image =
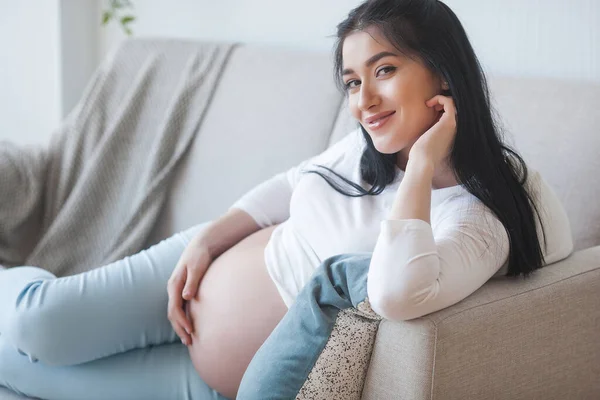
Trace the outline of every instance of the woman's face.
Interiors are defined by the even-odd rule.
[[[380,153],[391,154],[400,152],[405,164],[408,159],[408,152],[417,139],[435,123],[439,114],[432,108],[427,107],[425,102],[442,92],[441,80],[420,62],[403,55],[374,29],[368,29],[348,35],[343,44],[343,79],[348,95],[348,103],[352,116],[361,123],[372,139],[375,147]],[[385,117],[379,120],[373,121],[373,117]]]

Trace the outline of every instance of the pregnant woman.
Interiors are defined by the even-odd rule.
[[[0,385],[30,396],[53,400],[126,399],[235,399],[250,362],[325,259],[348,253],[368,254],[368,293],[373,311],[386,319],[401,320],[416,318],[451,305],[468,296],[495,275],[521,276],[568,256],[572,249],[568,220],[555,195],[538,173],[528,168],[520,157],[502,143],[491,113],[487,85],[475,55],[459,20],[444,3],[434,0],[370,0],[356,7],[338,27],[338,41],[335,49],[336,71],[358,129],[324,152],[257,186],[233,205],[223,217],[193,227],[135,255],[80,275],[58,278],[40,268],[26,265],[0,271]]]

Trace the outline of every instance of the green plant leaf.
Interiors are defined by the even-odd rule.
[[[104,11],[102,21],[102,25],[106,25],[111,19],[113,17],[113,13],[110,11]]]
[[[126,15],[121,18],[121,24],[125,26],[126,25],[130,23],[135,20],[135,16],[130,15]]]
[[[129,27],[124,26],[124,30],[128,36],[132,36],[133,32],[132,31]]]

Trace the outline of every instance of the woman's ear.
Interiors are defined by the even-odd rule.
[[[443,80],[442,83],[441,90],[442,88],[441,95],[445,96],[452,97],[452,94],[450,90],[449,85],[447,81]]]

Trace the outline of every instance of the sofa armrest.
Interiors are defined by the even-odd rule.
[[[363,399],[461,399],[474,398],[519,399],[542,398],[546,399],[593,398],[600,396],[600,344],[598,331],[600,327],[600,246],[576,252],[566,259],[539,270],[528,279],[494,278],[469,297],[450,307],[414,320],[401,322],[381,321],[363,391]]]

